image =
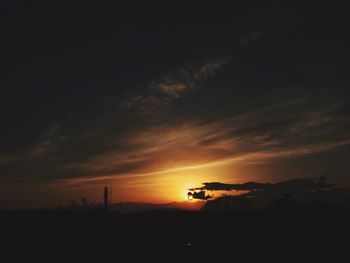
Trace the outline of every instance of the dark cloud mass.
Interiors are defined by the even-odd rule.
[[[280,202],[291,201],[305,203],[318,201],[344,206],[350,206],[350,188],[339,187],[336,185],[327,181],[324,177],[322,177],[316,180],[304,179],[295,179],[274,183],[262,183],[250,182],[239,184],[226,184],[217,182],[203,183],[203,187],[191,188],[189,193],[194,199],[207,200],[212,198],[214,196],[206,195],[206,191],[210,191],[212,193],[216,191],[225,191],[229,194],[231,190],[240,191],[238,195],[230,195],[224,194],[213,200],[206,205],[203,209],[219,209],[224,205],[230,203],[235,206],[244,205],[243,209],[252,208],[258,208],[270,206]],[[227,209],[231,209],[234,207],[227,207]]]
[[[50,193],[53,200],[66,200],[68,186],[76,186],[76,195],[93,192],[93,184],[99,185],[101,180],[116,180],[116,191],[142,193],[142,198],[157,198],[146,193],[156,193],[164,197],[169,191],[157,192],[168,179],[189,177],[185,184],[207,181],[225,181],[229,184],[207,183],[196,189],[199,199],[208,199],[205,190],[248,190],[265,187],[265,184],[243,183],[249,181],[280,181],[298,177],[313,178],[325,175],[343,186],[349,186],[350,123],[349,80],[347,70],[348,48],[346,15],[323,4],[312,5],[273,1],[252,1],[225,8],[200,7],[174,8],[151,7],[125,8],[85,2],[59,6],[48,3],[36,3],[24,4],[5,1],[0,13],[2,29],[0,40],[3,46],[1,50],[0,143],[0,186],[0,199],[10,192],[13,197],[6,206],[21,206],[27,192],[38,206],[43,193]]]
[[[321,181],[315,181],[303,179],[292,179],[294,180],[279,182],[281,183],[263,183],[249,182],[241,184],[226,184],[218,182],[213,182],[203,183],[203,187],[188,189],[194,191],[199,191],[197,190],[203,191],[207,190],[208,191],[217,191],[221,190],[228,191],[234,190],[241,191],[250,191],[259,190],[280,191],[287,190],[288,193],[292,193],[298,191],[301,189],[305,189],[308,191],[319,189],[320,187],[325,188],[330,188],[334,186],[333,184],[324,181],[324,179]]]

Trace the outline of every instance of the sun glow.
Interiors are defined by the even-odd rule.
[[[79,178],[78,180],[62,181],[64,187],[65,183],[71,184],[86,185],[95,195],[90,198],[100,199],[101,182],[105,183],[105,180],[109,180],[113,186],[113,201],[118,202],[121,200],[135,202],[140,202],[140,201],[153,203],[182,202],[199,201],[189,194],[189,189],[202,186],[202,182],[223,181],[227,181],[228,176],[237,180],[238,176],[235,174],[246,174],[236,172],[240,170],[236,167],[224,165],[220,166],[195,166],[190,166],[194,169],[184,169],[185,166],[173,166],[162,171],[150,171],[146,173],[128,174],[110,175],[83,179]],[[235,173],[231,172],[234,168]],[[207,193],[211,195],[212,193]]]
[[[193,200],[193,196],[192,192],[188,192],[187,195],[187,197],[189,201]]]

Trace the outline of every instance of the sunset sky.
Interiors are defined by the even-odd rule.
[[[204,182],[242,183],[247,181],[276,182],[293,178],[317,178],[322,176],[342,186],[350,186],[350,162],[349,45],[347,34],[346,13],[333,12],[330,6],[297,4],[292,1],[245,1],[229,8],[197,7],[137,7],[129,8],[79,3],[61,4],[5,1],[0,9],[1,41],[0,116],[0,208],[24,208],[57,206],[84,197],[97,202],[102,201],[102,190],[106,180],[113,186],[113,202],[126,201],[149,202],[159,203],[185,200],[189,188],[200,186]]]

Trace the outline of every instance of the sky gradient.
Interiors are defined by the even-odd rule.
[[[84,196],[96,202],[101,202],[103,185],[107,179],[113,187],[113,201],[167,202],[185,200],[188,188],[200,186],[204,182],[244,183],[248,181],[277,182],[293,178],[317,178],[322,176],[342,186],[349,186],[350,124],[348,61],[349,55],[345,14],[334,12],[330,6],[298,4],[292,2],[256,1],[227,8],[171,8],[151,7],[125,8],[84,3],[55,5],[42,2],[26,4],[7,0],[1,10],[1,65],[0,196],[0,208],[8,208],[53,206],[66,203]]]

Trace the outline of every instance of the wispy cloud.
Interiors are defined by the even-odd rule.
[[[296,158],[316,153],[330,151],[336,148],[349,145],[349,136],[346,116],[340,119],[338,111],[344,108],[344,104],[330,105],[321,109],[315,108],[309,109],[310,101],[303,99],[292,99],[281,101],[254,109],[231,115],[214,120],[186,119],[172,123],[166,123],[141,127],[137,129],[118,132],[113,129],[96,136],[90,132],[78,134],[73,137],[65,135],[61,124],[56,124],[49,127],[35,144],[24,151],[12,154],[4,152],[0,157],[0,164],[7,167],[8,178],[15,178],[29,169],[33,177],[50,179],[65,178],[71,180],[100,180],[107,177],[114,178],[120,178],[167,174],[175,172],[200,170],[204,168],[221,167],[237,163],[243,163],[249,165],[272,163],[285,158]],[[211,72],[215,69],[205,69],[204,72]]]
[[[13,154],[1,154],[0,157],[0,165],[1,163],[4,164],[8,163],[12,161],[16,158]]]
[[[55,152],[58,147],[67,140],[67,136],[63,135],[61,132],[61,123],[57,122],[49,126],[44,132],[31,146],[27,148],[22,151],[12,154],[4,154],[2,160],[8,162],[33,159],[45,157]]]
[[[146,129],[125,136],[114,145],[112,150],[92,157],[79,163],[71,164],[67,168],[80,171],[86,180],[98,180],[99,176],[117,178],[122,175],[145,176],[200,169],[208,167],[217,167],[237,163],[245,163],[253,165],[257,163],[267,163],[286,158],[295,158],[303,156],[332,150],[338,147],[350,145],[350,138],[346,136],[335,139],[331,136],[324,136],[324,125],[332,124],[337,125],[331,112],[314,112],[297,117],[293,116],[289,119],[281,121],[272,121],[273,115],[278,113],[284,107],[292,107],[294,103],[283,103],[278,107],[269,106],[264,110],[247,113],[241,115],[212,122],[188,121],[181,124],[165,125]],[[270,118],[263,118],[267,113]],[[311,133],[312,141],[307,134]],[[303,130],[303,134],[297,133]],[[333,128],[329,125],[328,130]],[[124,150],[119,152],[118,148]]]
[[[240,39],[240,43],[243,47],[248,45],[258,40],[263,37],[267,34],[277,29],[282,25],[287,22],[293,17],[296,6],[290,6],[289,9],[283,6],[283,4],[269,4],[264,8],[258,12],[255,10],[249,13],[246,17],[247,20],[252,21],[258,21],[249,27],[243,27],[243,25],[249,25],[250,23],[246,21],[243,23],[242,21],[242,30],[244,30],[244,33]]]
[[[229,62],[229,58],[213,58],[201,63],[185,65],[179,69],[173,71],[160,77],[160,78],[153,80],[145,87],[137,92],[136,94],[132,94],[121,103],[123,108],[141,115],[158,115],[171,106],[174,101],[194,90],[199,88],[200,84],[214,74],[226,64]]]

